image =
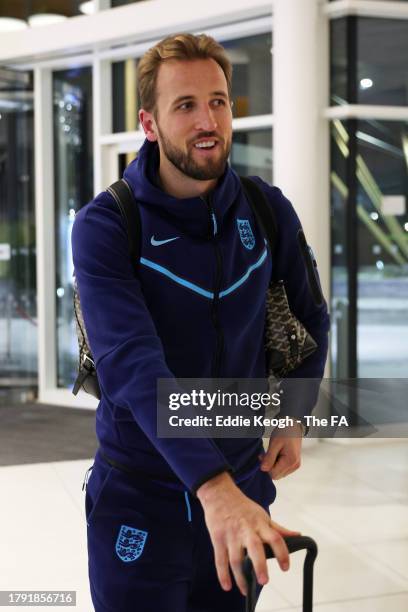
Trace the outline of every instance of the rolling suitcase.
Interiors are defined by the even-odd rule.
[[[305,549],[307,550],[304,564],[303,577],[303,612],[312,612],[313,604],[313,572],[314,562],[317,556],[317,544],[312,538],[304,536],[289,536],[284,538],[290,553]],[[246,612],[254,612],[256,601],[256,578],[251,559],[246,555],[243,562],[243,569],[248,585],[248,592],[246,600]],[[267,560],[275,556],[271,548],[265,544],[265,552]]]

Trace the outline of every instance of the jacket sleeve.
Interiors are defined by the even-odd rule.
[[[129,410],[137,423],[172,469],[191,491],[195,492],[200,485],[216,474],[232,469],[214,442],[209,438],[182,439],[157,437],[157,378],[175,378],[166,365],[162,344],[144,300],[140,283],[135,274],[129,257],[127,233],[119,210],[109,194],[103,193],[77,213],[72,231],[72,249],[74,266],[81,303],[81,307],[102,393],[113,404]]]
[[[275,280],[283,279],[291,311],[303,324],[317,344],[317,349],[296,368],[289,372],[282,386],[284,399],[281,405],[281,413],[301,417],[310,414],[317,401],[320,384],[323,376],[328,350],[328,334],[330,327],[330,322],[327,305],[321,290],[320,281],[313,253],[302,238],[303,230],[299,219],[290,201],[284,196],[279,188],[270,186],[259,178],[259,183],[273,207],[278,227],[277,243],[272,256],[272,275]]]

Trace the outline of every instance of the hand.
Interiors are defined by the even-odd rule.
[[[285,542],[282,536],[299,535],[299,532],[291,531],[272,521],[266,511],[259,505],[246,496],[235,484],[229,474],[224,472],[203,484],[197,491],[197,495],[204,509],[205,519],[214,550],[216,570],[221,587],[228,592],[232,587],[231,577],[229,569],[230,566],[237,585],[242,594],[246,597],[247,591],[247,583],[242,571],[242,564],[245,547],[252,561],[258,582],[263,585],[268,582],[268,572],[263,543],[268,543],[273,550],[281,569],[285,571],[289,569],[289,553]]]
[[[296,422],[290,432],[291,436],[288,438],[288,431],[286,436],[273,435],[270,439],[268,449],[263,457],[260,457],[261,461],[261,470],[269,472],[272,479],[275,480],[285,477],[299,468],[301,463],[302,428]]]

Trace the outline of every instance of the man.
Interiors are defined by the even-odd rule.
[[[182,34],[161,41],[144,55],[137,69],[142,108],[138,116],[147,138],[136,160],[123,173],[139,205],[142,225],[141,258],[137,278],[129,260],[127,236],[117,205],[106,191],[78,212],[72,234],[74,264],[88,338],[95,359],[102,396],[97,412],[96,429],[100,444],[86,492],[90,586],[95,611],[186,612],[243,612],[246,584],[240,568],[245,547],[253,561],[259,586],[269,581],[262,543],[270,544],[283,571],[289,568],[289,555],[282,536],[296,534],[272,521],[267,510],[276,496],[273,480],[289,474],[300,466],[301,436],[272,438],[266,455],[262,458],[262,441],[244,438],[224,440],[159,438],[156,434],[156,379],[178,377],[265,378],[266,370],[264,346],[265,296],[272,271],[284,280],[291,308],[318,343],[318,350],[296,370],[296,376],[322,378],[327,349],[328,316],[325,303],[317,305],[308,284],[306,271],[296,238],[300,223],[291,205],[279,190],[257,179],[275,211],[279,230],[279,247],[273,261],[241,187],[240,180],[228,164],[232,135],[231,66],[223,48],[209,36]],[[244,243],[236,220],[244,218],[251,229],[251,246]]]

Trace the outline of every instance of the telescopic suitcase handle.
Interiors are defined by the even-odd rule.
[[[303,579],[303,612],[312,612],[313,604],[313,572],[314,562],[317,556],[317,544],[312,538],[305,536],[288,536],[284,538],[290,554],[291,553],[305,549],[307,550],[304,564]],[[254,612],[256,603],[256,588],[257,582],[251,559],[246,555],[243,562],[243,570],[248,586],[248,592],[246,600],[246,612]],[[268,544],[264,544],[266,559],[275,558],[275,554]]]

